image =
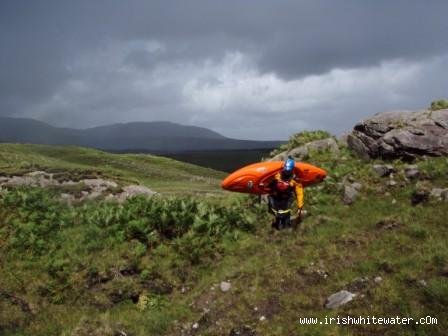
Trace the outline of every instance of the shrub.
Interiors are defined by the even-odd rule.
[[[254,220],[250,212],[237,203],[227,207],[219,205],[213,205],[191,198],[182,198],[178,197],[166,198],[155,197],[151,198],[135,197],[120,206],[112,203],[86,204],[80,212],[78,221],[89,228],[89,234],[84,238],[96,240],[114,237],[115,241],[130,240],[135,239],[146,245],[154,245],[163,241],[181,237],[189,231],[201,235],[214,235],[219,236],[228,231],[237,229],[251,231]],[[84,243],[89,244],[89,240]]]
[[[448,99],[439,99],[441,100],[437,100],[432,102],[431,101],[430,110],[434,111],[442,109],[447,109],[448,107]]]
[[[192,198],[172,197],[167,198],[157,197],[148,198],[142,197],[135,197],[122,204],[107,202],[90,202],[78,207],[71,207],[61,202],[50,192],[37,188],[13,190],[3,194],[0,200],[0,213],[9,213],[9,216],[2,216],[4,220],[0,228],[0,237],[11,250],[20,253],[27,251],[36,256],[59,249],[70,237],[65,228],[76,230],[82,251],[91,252],[133,241],[133,253],[137,256],[143,256],[147,249],[168,241],[183,237],[187,232],[194,236],[219,238],[229,232],[240,230],[249,232],[253,229],[256,215],[237,201],[229,205],[212,204]]]
[[[3,194],[0,200],[0,209],[10,213],[10,215],[3,224],[2,233],[8,232],[10,247],[19,251],[31,250],[36,254],[44,253],[49,248],[48,241],[58,235],[59,231],[70,223],[71,219],[71,211],[59,202],[55,202],[51,193],[35,188],[37,189],[19,189]]]

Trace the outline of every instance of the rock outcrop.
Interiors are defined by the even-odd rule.
[[[279,160],[281,161],[285,160],[289,155],[296,159],[301,160],[307,157],[311,152],[316,151],[328,151],[335,154],[339,154],[339,146],[334,138],[328,138],[324,139],[312,141],[303,145],[284,152],[280,153],[273,157],[270,161],[275,161]]]
[[[406,112],[388,112],[380,113],[355,125],[354,130],[348,135],[347,140],[348,146],[365,159],[380,157],[386,159],[400,158],[407,159],[414,159],[417,155],[440,156],[448,155],[448,109],[434,111]]]
[[[89,199],[103,198],[107,200],[114,200],[122,203],[127,199],[138,195],[151,196],[157,193],[146,187],[141,185],[129,185],[121,187],[114,181],[101,178],[89,179],[83,179],[75,181],[71,180],[60,181],[54,178],[53,174],[42,171],[35,171],[22,175],[4,176],[0,177],[0,190],[3,188],[12,188],[25,186],[34,187],[49,187],[61,191],[61,199],[68,203],[80,202]]]

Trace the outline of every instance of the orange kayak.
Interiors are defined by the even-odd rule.
[[[260,162],[246,166],[232,173],[222,181],[221,186],[225,190],[244,193],[259,194],[265,194],[269,192],[267,186],[269,183],[282,168],[284,163],[283,161],[269,161],[265,162]],[[295,164],[294,173],[305,187],[318,183],[324,180],[327,174],[325,170],[307,163],[297,162]]]

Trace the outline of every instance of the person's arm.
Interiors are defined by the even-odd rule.
[[[304,203],[304,196],[303,185],[299,182],[296,181],[295,186],[295,192],[297,201],[297,205],[300,211],[303,207]]]
[[[278,174],[276,174],[273,179],[269,181],[269,182],[265,187],[266,190],[270,193],[274,192],[275,188],[275,186],[280,177],[280,175]]]

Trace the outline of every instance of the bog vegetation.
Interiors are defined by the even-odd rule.
[[[448,160],[443,157],[416,161],[420,174],[419,180],[408,180],[404,174],[405,162],[391,161],[396,171],[393,177],[379,177],[372,168],[373,162],[362,161],[342,145],[339,153],[311,152],[308,161],[327,170],[330,174],[324,183],[305,190],[305,203],[309,214],[296,231],[271,233],[269,215],[256,198],[219,191],[219,172],[188,166],[184,184],[177,178],[169,161],[153,157],[103,154],[96,151],[77,148],[25,147],[0,147],[3,174],[55,167],[69,173],[95,167],[113,180],[136,181],[163,192],[151,198],[135,197],[121,204],[102,200],[85,202],[69,205],[61,200],[57,190],[37,188],[13,188],[0,191],[0,335],[228,335],[243,331],[264,335],[444,335],[448,326],[447,300],[448,250],[447,205],[432,197],[414,207],[410,202],[415,191],[448,188]],[[397,316],[418,318],[428,316],[437,317],[438,325],[377,326],[298,325],[298,317],[348,316]],[[344,288],[357,294],[354,300],[336,310],[324,309],[326,297]],[[349,207],[342,202],[344,186],[356,181],[363,185],[357,198]],[[325,137],[324,132],[298,134],[292,140],[294,144]],[[230,291],[222,292],[219,288],[221,280],[231,283]],[[20,165],[5,159],[8,155],[22,159]],[[188,192],[189,187],[196,187],[195,193]]]
[[[247,206],[241,199],[230,200],[225,204],[188,197],[135,197],[122,204],[111,202],[87,202],[72,207],[60,200],[56,192],[38,188],[18,188],[0,193],[0,246],[3,262],[2,266],[1,295],[13,298],[25,288],[28,293],[35,293],[37,302],[15,306],[16,299],[1,301],[0,329],[4,332],[26,326],[29,321],[28,313],[33,311],[34,304],[58,307],[81,305],[77,308],[83,311],[86,307],[107,308],[129,301],[149,306],[159,306],[150,300],[167,301],[160,295],[170,293],[173,285],[188,277],[190,269],[198,265],[205,267],[223,252],[225,244],[236,241],[243,234],[253,232],[258,215],[256,205]],[[52,321],[52,326],[41,325],[28,331],[32,334],[48,334],[49,330],[62,331],[64,327]],[[170,280],[160,279],[157,270],[161,263],[168,266]],[[142,297],[155,296],[146,303],[142,303]]]

